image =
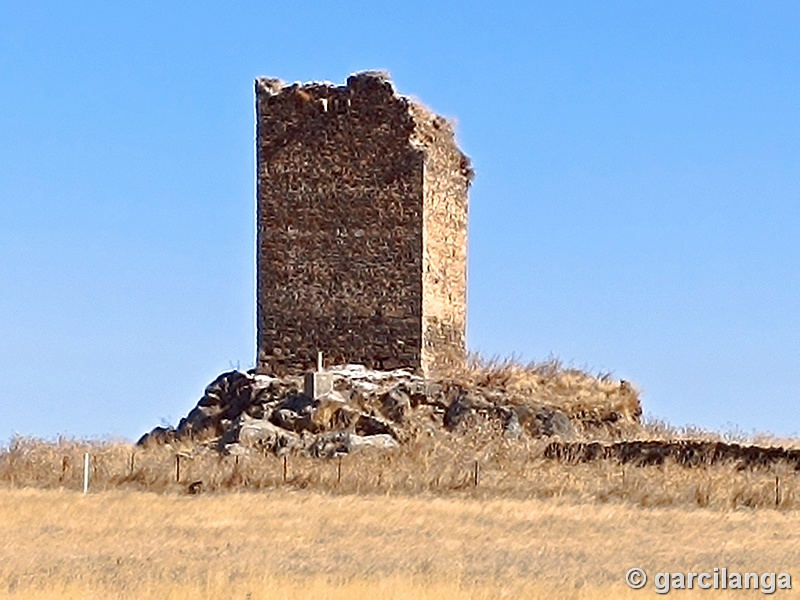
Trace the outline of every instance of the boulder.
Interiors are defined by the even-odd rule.
[[[173,442],[178,438],[176,430],[171,427],[164,427],[158,426],[151,431],[145,434],[137,441],[136,445],[138,446],[159,445]]]
[[[526,406],[515,407],[515,412],[520,423],[529,434],[538,437],[550,436],[557,435],[563,437],[570,437],[574,435],[575,431],[571,421],[567,415],[561,410],[551,407],[540,405],[530,405]]]
[[[308,452],[312,457],[329,458],[345,455],[350,451],[349,440],[350,434],[346,432],[331,432],[325,434],[319,435],[309,447]]]
[[[240,423],[236,441],[242,445],[248,447],[271,451],[280,454],[301,447],[301,438],[297,434],[277,426],[266,420],[255,420],[245,419]]]
[[[349,434],[349,449],[350,451],[368,448],[390,449],[399,447],[399,443],[391,435],[385,434],[381,434],[366,436],[361,436],[354,434]]]
[[[448,407],[444,417],[444,424],[447,429],[452,431],[464,424],[467,418],[480,412],[485,414],[492,409],[494,405],[473,392],[459,389],[455,393],[455,398]]]
[[[575,432],[574,426],[568,416],[562,410],[552,409],[543,419],[545,435],[557,435],[563,437],[570,437],[574,436]]]
[[[347,432],[330,432],[317,437],[309,448],[309,454],[315,457],[332,458],[345,455],[351,452],[370,448],[381,449],[390,449],[399,447],[398,443],[391,435],[382,434],[363,436]]]
[[[385,434],[397,439],[397,434],[389,423],[375,416],[365,414],[361,414],[356,421],[354,429],[356,434],[366,436]]]
[[[337,391],[330,391],[317,399],[311,413],[313,421],[318,431],[327,431],[333,429],[343,429],[349,427],[354,420],[348,417],[351,414],[358,412],[354,409],[349,408],[347,400],[343,394]]]
[[[280,428],[297,433],[305,431],[313,433],[317,433],[319,429],[318,425],[314,422],[312,412],[297,413],[287,408],[278,408],[271,413],[269,420],[275,425]]]
[[[381,413],[387,418],[397,423],[403,423],[406,419],[411,410],[412,405],[410,397],[403,389],[403,386],[395,386],[381,396],[380,400],[381,408]]]
[[[504,414],[505,420],[504,418],[503,433],[504,437],[508,439],[517,439],[525,432],[520,422],[516,412],[512,409],[507,409]]]

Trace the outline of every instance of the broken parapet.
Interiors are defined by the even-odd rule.
[[[465,358],[467,233],[467,193],[473,175],[469,160],[456,146],[452,124],[398,93],[386,73],[371,71],[350,76],[345,85],[317,83],[287,85],[273,77],[256,80],[257,148],[257,371],[267,375],[298,375],[313,367],[318,349],[325,349],[331,364],[361,363],[372,369],[410,368],[424,374],[462,365]]]

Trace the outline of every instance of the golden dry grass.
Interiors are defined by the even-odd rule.
[[[499,598],[633,598],[654,596],[652,583],[643,591],[630,591],[622,580],[627,569],[636,566],[655,572],[713,571],[716,566],[744,572],[800,572],[800,494],[796,472],[785,465],[742,471],[729,464],[684,467],[669,460],[661,466],[635,467],[608,460],[571,464],[543,457],[546,440],[506,439],[497,431],[487,437],[447,435],[418,439],[395,451],[357,453],[333,460],[265,455],[224,456],[195,445],[136,448],[127,443],[15,439],[0,454],[0,597],[18,598]],[[92,453],[92,493],[81,495],[83,453]],[[187,495],[189,483],[202,481],[202,494]],[[752,597],[753,592],[731,591],[721,597]],[[182,453],[180,481],[175,482],[177,453]],[[720,597],[720,593],[695,590],[705,597]]]
[[[430,598],[618,598],[652,596],[654,591],[632,592],[622,582],[627,569],[636,565],[650,572],[730,569],[800,573],[800,513],[776,511],[641,508],[619,503],[605,504],[553,500],[389,495],[335,495],[298,490],[188,496],[113,490],[86,495],[64,490],[0,489],[0,594],[12,598]],[[753,597],[744,592],[731,592],[729,597]]]
[[[502,393],[504,400],[510,404],[526,404],[533,398],[538,403],[560,409],[568,415],[586,421],[596,420],[605,421],[613,413],[621,420],[615,427],[620,429],[623,423],[634,425],[642,414],[638,390],[629,382],[617,380],[608,373],[593,374],[581,369],[565,367],[560,361],[554,358],[543,362],[522,363],[513,358],[502,360],[489,360],[477,355],[471,355],[463,368],[450,371],[441,377],[444,382],[457,384],[466,389],[487,389]]]
[[[91,490],[100,491],[115,489],[186,493],[191,483],[199,482],[203,492],[291,489],[306,489],[338,494],[424,494],[478,498],[557,499],[578,502],[625,502],[644,507],[702,507],[725,510],[743,507],[788,510],[800,509],[800,475],[791,466],[779,463],[768,468],[739,470],[734,463],[686,467],[668,459],[663,465],[638,467],[608,460],[571,464],[543,457],[546,440],[506,440],[497,435],[488,441],[454,435],[429,440],[421,439],[394,451],[362,452],[331,460],[292,455],[285,458],[254,453],[238,457],[221,455],[199,446],[137,448],[125,443],[94,443],[65,440],[53,443],[18,438],[0,456],[0,486],[81,490],[84,452],[92,452]],[[180,452],[180,481],[176,481],[176,457]]]

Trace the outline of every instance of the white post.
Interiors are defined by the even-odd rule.
[[[317,356],[317,372],[322,372],[323,368],[323,353],[320,351],[318,351]]]
[[[88,493],[89,485],[89,480],[90,458],[90,454],[86,451],[84,459],[84,473],[83,490],[84,494]]]

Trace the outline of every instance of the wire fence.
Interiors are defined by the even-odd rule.
[[[61,441],[55,443],[18,439],[0,454],[0,486],[99,492],[116,489],[196,494],[283,489],[310,489],[328,493],[399,494],[466,494],[478,497],[557,498],[594,502],[623,501],[648,507],[690,505],[719,509],[756,508],[799,509],[795,466],[779,463],[758,468],[743,469],[733,463],[683,465],[669,459],[658,465],[635,466],[610,458],[581,462],[547,457],[545,442],[520,443],[497,439],[488,444],[465,439],[457,443],[414,443],[392,451],[371,450],[325,459],[295,454],[282,455],[253,451],[229,456],[204,447],[173,448],[168,445],[143,448],[128,444]]]

